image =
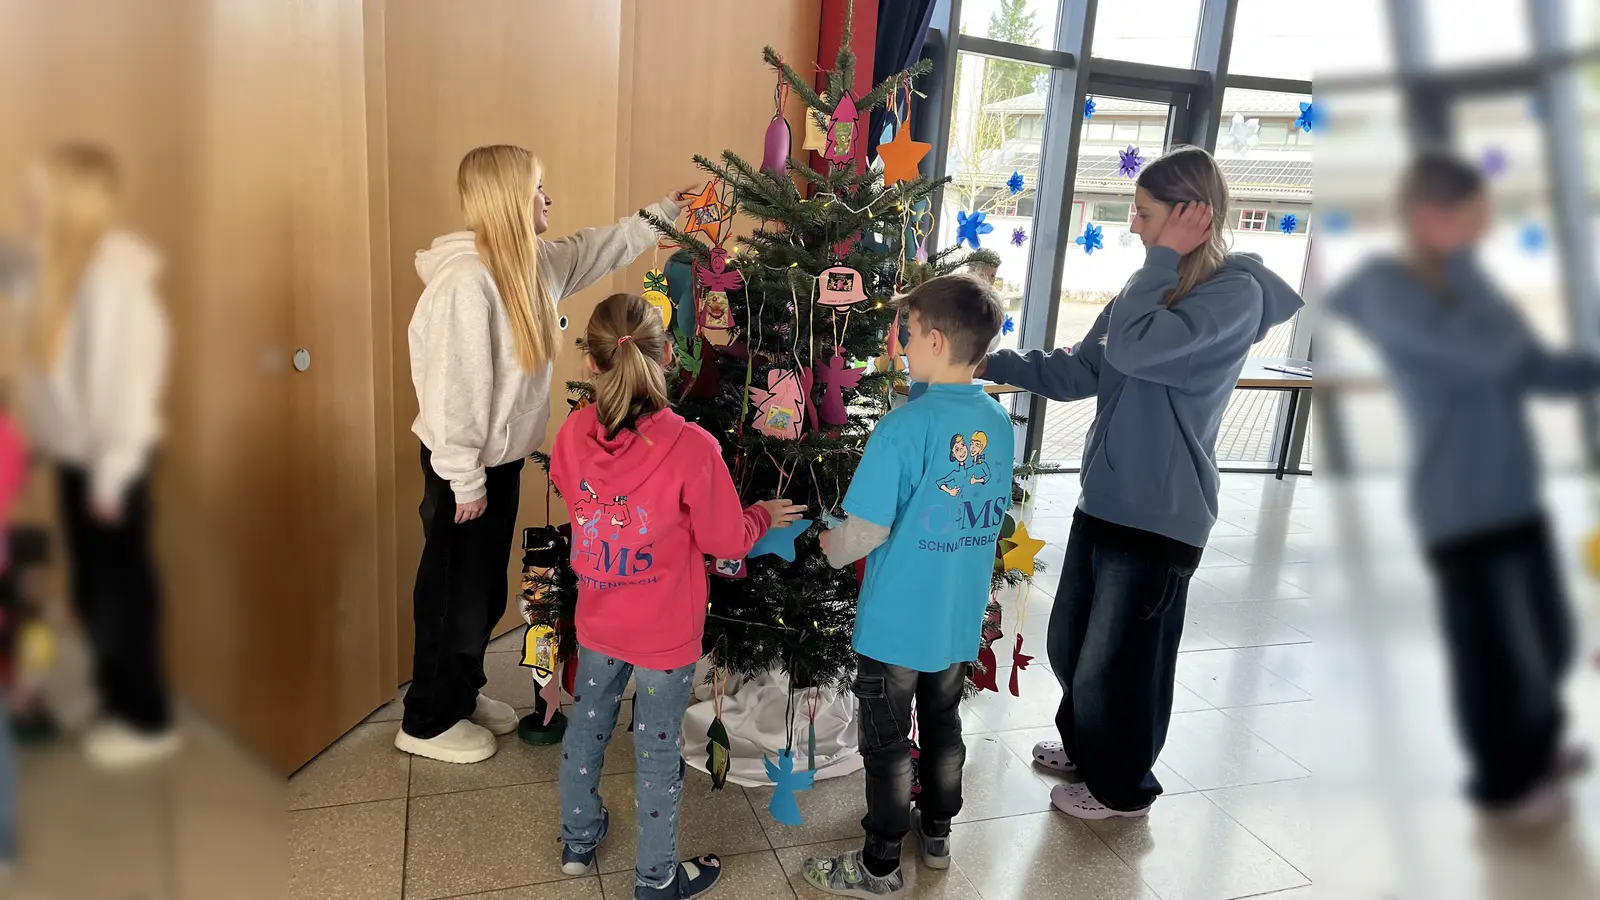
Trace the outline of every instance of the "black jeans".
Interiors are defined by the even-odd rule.
[[[161,659],[159,590],[149,538],[151,513],[147,479],[139,478],[125,491],[121,520],[109,526],[93,516],[89,472],[75,466],[58,467],[58,501],[70,563],[72,600],[89,642],[93,658],[95,680],[104,713],[142,732],[160,732],[171,726],[171,707]]]
[[[454,523],[456,504],[452,487],[432,469],[430,451],[424,445],[420,456],[426,484],[420,509],[425,541],[414,589],[415,644],[412,682],[404,701],[403,731],[424,740],[437,736],[474,712],[477,695],[487,681],[483,668],[484,655],[494,627],[506,611],[508,573],[519,503],[522,460],[487,469],[487,508],[479,518],[460,524]]]
[[[899,860],[901,843],[909,829],[912,785],[911,748],[912,705],[915,699],[920,751],[920,779],[922,788],[916,803],[926,822],[947,824],[962,808],[961,777],[966,755],[961,729],[960,708],[967,665],[964,661],[934,674],[879,662],[858,654],[854,692],[858,700],[860,745],[866,773],[867,814],[863,820],[866,855],[880,859]]]
[[[1065,751],[1096,799],[1112,809],[1133,810],[1149,806],[1163,789],[1151,770],[1165,743],[1172,708],[1176,662],[1186,611],[1187,590],[1201,551],[1165,537],[1103,522],[1078,511],[1074,519],[1049,624],[1047,654],[1064,693],[1056,720]]]
[[[1520,799],[1553,771],[1566,718],[1560,696],[1561,683],[1575,658],[1573,625],[1546,524],[1542,518],[1429,548],[1428,557],[1438,588],[1441,615],[1450,662],[1453,700],[1457,721],[1471,764],[1470,796],[1486,807],[1502,806]]]

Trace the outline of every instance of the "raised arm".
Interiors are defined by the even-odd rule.
[[[613,225],[585,229],[557,240],[539,242],[539,262],[552,295],[558,302],[584,289],[612,272],[629,264],[657,243],[659,236],[641,215],[631,215]],[[669,222],[679,215],[679,207],[673,199],[667,197],[650,209]]]

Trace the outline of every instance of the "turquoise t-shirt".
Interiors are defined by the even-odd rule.
[[[888,539],[869,555],[856,618],[853,647],[862,655],[881,662],[932,673],[976,658],[1000,527],[1011,504],[1012,424],[1004,409],[978,385],[937,384],[883,417],[873,431],[844,501],[845,513],[891,529]]]

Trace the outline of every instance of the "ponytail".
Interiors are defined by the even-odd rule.
[[[590,319],[586,334],[587,350],[597,370],[594,380],[596,414],[610,436],[635,425],[636,421],[669,406],[664,366],[661,361],[667,345],[661,314],[639,296],[618,292],[600,303]]]

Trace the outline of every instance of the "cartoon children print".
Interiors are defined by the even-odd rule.
[[[620,530],[631,524],[632,520],[629,510],[627,496],[616,496],[609,502],[601,501],[585,478],[578,484],[584,495],[575,499],[571,507],[573,520],[580,527],[587,538],[596,537],[600,524],[609,524],[613,530],[612,537],[616,538]]]
[[[940,490],[953,497],[960,495],[964,472],[970,457],[970,451],[963,435],[959,433],[951,436],[949,460],[956,464],[954,469],[936,484]]]
[[[955,463],[955,468],[936,484],[940,490],[953,497],[960,496],[962,487],[968,485],[985,485],[990,475],[990,469],[985,457],[988,439],[984,431],[974,431],[969,439],[958,433],[951,437],[949,460]]]

